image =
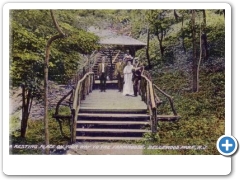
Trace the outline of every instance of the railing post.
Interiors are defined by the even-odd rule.
[[[90,75],[88,75],[87,80],[87,95],[89,95],[89,89],[90,79]]]
[[[156,108],[153,108],[152,111],[152,132],[155,133],[157,132],[157,112]]]
[[[95,76],[96,75],[92,74],[92,83],[91,88],[93,91],[93,86],[95,83]]]
[[[78,100],[77,105],[79,106],[80,103],[82,99],[81,100],[82,94],[82,82],[79,87],[78,96]]]
[[[71,109],[72,118],[71,123],[71,143],[75,143],[76,141],[76,124],[75,119],[76,113],[75,109]]]
[[[76,142],[76,131],[77,125],[78,113],[80,108],[80,104],[83,97],[85,98],[86,93],[89,92],[90,86],[91,85],[90,80],[91,80],[90,78],[92,75],[92,73],[89,73],[82,77],[82,79],[78,81],[74,90],[73,91],[73,106],[71,110],[72,117],[71,120],[71,142],[74,143]]]
[[[82,89],[81,100],[84,100],[85,99],[85,95],[84,90],[85,92],[85,78],[82,83]]]
[[[90,94],[91,91],[91,75],[89,75],[89,83],[88,88]]]
[[[146,88],[146,103],[149,110],[149,102],[150,98],[149,95],[150,97],[149,87],[149,83],[147,81]]]
[[[90,75],[90,86],[89,84],[90,88],[90,94],[92,91],[92,81],[93,83],[92,75]]]

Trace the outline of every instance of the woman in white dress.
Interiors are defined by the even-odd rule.
[[[124,75],[124,82],[123,91],[123,95],[129,95],[133,96],[134,95],[133,86],[132,78],[133,74],[132,72],[133,66],[131,63],[131,61],[128,61],[127,63],[127,67],[126,65],[123,71]]]

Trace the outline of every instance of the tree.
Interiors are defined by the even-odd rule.
[[[22,108],[21,131],[21,136],[25,139],[29,115],[33,99],[37,99],[41,100],[43,94],[42,92],[43,88],[42,84],[43,80],[44,64],[43,60],[45,59],[46,42],[49,38],[49,34],[55,34],[56,31],[48,10],[12,10],[10,13],[10,24],[11,28],[10,35],[10,83],[11,87],[22,87]],[[51,56],[49,53],[49,62],[48,67],[50,70],[50,78],[54,79],[55,75],[61,75],[69,78],[78,70],[79,58],[79,53],[87,54],[97,48],[98,37],[94,35],[76,27],[74,22],[78,15],[78,10],[59,10],[54,12],[61,19],[60,26],[66,34],[66,38],[62,41],[56,40],[57,43],[52,44],[51,49]],[[60,63],[62,65],[62,69],[57,68]],[[67,82],[66,78],[65,84]]]
[[[197,66],[198,68],[197,64],[196,45],[196,26],[195,22],[196,14],[196,10],[192,10],[191,24],[192,38],[192,57],[193,61],[191,62],[193,62],[192,66],[193,82],[193,89],[192,87],[193,92],[197,92],[198,88],[197,83],[198,85],[197,80],[198,82],[197,77]]]
[[[168,10],[151,10],[147,13],[148,21],[149,21],[152,33],[157,37],[159,44],[160,52],[160,56],[163,57],[165,48],[163,45],[163,41],[165,36],[170,29],[171,26],[174,22],[173,18],[170,14],[170,11]]]
[[[200,34],[201,36],[201,50],[203,54],[204,59],[207,60],[209,55],[208,46],[207,38],[206,25],[207,24],[206,19],[206,10],[202,10],[203,16],[202,14],[203,18],[203,21],[201,26],[202,30],[202,33]]]
[[[48,120],[48,69],[49,63],[50,47],[53,41],[57,40],[58,39],[63,38],[66,36],[60,28],[52,10],[50,10],[51,16],[55,27],[58,32],[58,34],[51,37],[49,39],[47,42],[46,49],[46,53],[44,65],[44,120],[45,138],[45,145],[48,146],[49,144],[49,137]],[[46,152],[48,155],[48,148]]]
[[[42,69],[43,71],[43,65],[41,61],[43,59],[41,48],[42,50],[44,42],[42,38],[38,38],[36,34],[32,32],[33,28],[35,27],[31,26],[32,21],[29,21],[28,24],[24,21],[28,12],[20,10],[10,11],[10,24],[11,28],[10,35],[10,83],[11,87],[21,87],[22,91],[21,95],[22,97],[22,108],[21,131],[21,137],[25,138],[26,134],[28,120],[32,105],[33,98],[39,99],[41,96],[41,80],[43,76]]]
[[[148,67],[151,68],[151,64],[149,52],[149,42],[150,40],[149,35],[150,37],[149,27],[147,27],[147,43],[146,52],[146,56],[148,63]]]

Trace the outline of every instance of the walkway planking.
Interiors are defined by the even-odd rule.
[[[93,90],[93,92],[88,95],[85,100],[81,101],[80,110],[80,112],[97,112],[95,111],[103,112],[101,111],[108,112],[113,112],[111,111],[118,112],[145,112],[146,114],[147,108],[146,104],[142,101],[140,96],[135,97],[133,96],[124,96],[122,93],[115,89],[107,89],[106,92],[100,92],[100,90]]]
[[[76,131],[76,139],[80,141],[102,141],[107,140],[107,141],[130,140],[138,140],[142,139],[144,133],[149,133],[151,124],[149,120],[149,116],[147,113],[147,108],[146,104],[142,101],[140,96],[136,97],[132,96],[125,96],[120,92],[116,89],[107,89],[106,92],[100,92],[100,90],[95,90],[87,96],[85,100],[82,100],[80,106],[80,110],[78,114],[77,126]]]

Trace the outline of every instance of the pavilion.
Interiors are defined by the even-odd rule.
[[[128,49],[130,54],[134,57],[135,57],[135,52],[140,49],[144,48],[147,44],[138,40],[135,39],[129,36],[117,34],[116,32],[109,30],[100,30],[93,27],[89,27],[88,31],[93,33],[98,36],[100,37],[99,43],[101,46],[100,51],[104,54],[110,59],[111,71],[112,73],[113,68],[113,64],[112,60],[114,52],[117,50],[123,51],[124,52]]]

